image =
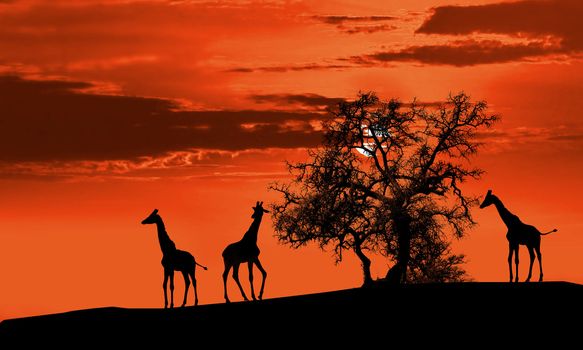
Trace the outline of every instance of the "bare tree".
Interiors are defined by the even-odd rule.
[[[461,237],[474,223],[469,209],[477,203],[476,198],[464,194],[460,185],[467,179],[478,179],[483,171],[470,166],[469,158],[476,154],[480,145],[476,140],[476,133],[482,128],[488,128],[499,118],[488,113],[485,101],[471,102],[469,96],[463,93],[448,97],[447,101],[435,108],[414,102],[406,106],[397,100],[381,102],[374,93],[359,94],[356,101],[340,103],[338,109],[323,125],[324,140],[321,147],[309,151],[309,161],[287,166],[294,179],[288,183],[275,183],[269,187],[280,193],[284,200],[272,205],[276,233],[279,240],[296,248],[313,241],[318,243],[321,248],[332,248],[338,263],[345,249],[353,250],[362,263],[365,284],[372,282],[370,270],[371,262],[365,251],[377,252],[387,257],[393,264],[386,276],[388,282],[461,280],[465,273],[458,265],[463,262],[463,256],[453,255],[449,252],[450,236]]]

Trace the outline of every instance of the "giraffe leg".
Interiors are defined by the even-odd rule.
[[[251,295],[253,300],[257,300],[255,295],[253,281],[253,262],[251,261],[248,262],[249,278],[251,289]]]
[[[169,277],[169,274],[167,270],[164,270],[164,279],[163,283],[164,297],[164,308],[167,308],[168,304],[167,293],[167,285]]]
[[[233,265],[233,278],[236,282],[245,301],[248,301],[248,299],[244,291],[240,282],[238,274],[239,270],[239,265],[238,263]]]
[[[540,250],[540,246],[539,245],[535,247],[536,252],[539,264],[540,275],[539,276],[539,282],[542,282],[543,280],[543,275],[542,258],[542,254]]]
[[[531,278],[532,274],[532,269],[535,257],[534,251],[533,247],[531,247],[529,246],[528,248],[530,260],[529,267],[529,271],[528,276],[525,282],[529,282]]]
[[[195,275],[196,265],[193,270],[190,272],[190,276],[191,278],[194,291],[195,300],[194,303],[195,306],[198,305],[197,285]]]
[[[518,282],[519,280],[518,268],[519,266],[519,247],[517,244],[514,249],[515,251],[515,263],[516,267],[515,272],[515,282]]]
[[[513,248],[510,244],[509,247],[509,252],[508,259],[509,273],[510,277],[509,282],[513,282],[513,278],[512,261],[513,252],[514,250]]]
[[[230,301],[228,297],[227,290],[227,280],[229,272],[231,268],[231,264],[229,263],[225,260],[224,263],[225,267],[222,277],[223,275],[224,293],[224,298],[227,304],[228,303],[231,302]]]
[[[182,271],[183,276],[185,284],[185,289],[183,302],[181,306],[182,307],[184,307],[186,303],[187,299],[188,290],[190,286],[190,280],[187,272],[186,271]]]
[[[174,270],[170,271],[169,280],[170,278],[170,287],[171,297],[170,308],[173,308],[174,306],[173,298],[174,290]]]
[[[260,291],[259,295],[259,299],[262,300],[263,296],[264,289],[266,277],[267,277],[267,273],[263,267],[262,266],[258,258],[256,258],[254,262],[262,274],[262,282]]]

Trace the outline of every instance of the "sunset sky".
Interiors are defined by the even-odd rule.
[[[559,232],[541,239],[546,279],[583,283],[583,123],[580,118],[583,107],[583,0],[512,1],[448,0],[198,1],[142,0],[0,0],[0,279],[0,319],[104,306],[163,307],[161,254],[154,227],[139,224],[156,207],[177,247],[191,252],[209,271],[196,270],[201,304],[222,302],[222,251],[227,244],[239,240],[251,222],[252,207],[256,201],[274,202],[276,194],[267,190],[269,182],[286,179],[284,160],[304,160],[307,148],[316,146],[320,139],[319,123],[327,107],[364,91],[376,91],[381,98],[435,102],[463,90],[477,100],[484,99],[503,119],[482,137],[486,145],[473,163],[487,171],[483,179],[465,185],[468,194],[484,195],[489,188],[525,222],[546,231],[557,227]],[[331,254],[311,247],[295,251],[277,242],[267,214],[258,233],[262,264],[268,272],[265,298],[357,287],[363,282],[358,260],[348,253],[341,265],[335,265]],[[476,281],[507,281],[507,231],[494,208],[473,210],[479,225],[453,247],[468,256],[467,271]],[[388,267],[386,259],[373,260],[373,277],[383,277]],[[520,279],[527,277],[528,253],[522,246]],[[175,298],[181,300],[184,286],[180,274],[176,276]],[[228,282],[232,301],[242,300],[233,281]],[[249,291],[246,269],[242,269],[242,285]]]

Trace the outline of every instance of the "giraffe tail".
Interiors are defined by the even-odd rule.
[[[204,270],[208,270],[208,268],[202,265],[197,262],[195,262],[195,264],[203,268]]]
[[[547,235],[554,232],[557,232],[558,230],[556,228],[548,232],[542,233],[539,234],[541,235]]]

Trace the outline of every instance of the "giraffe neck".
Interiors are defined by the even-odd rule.
[[[165,229],[165,226],[163,222],[161,217],[158,217],[158,220],[156,222],[158,237],[159,242],[161,250],[163,255],[172,254],[176,249],[174,242],[170,238]]]
[[[257,240],[258,232],[262,217],[260,216],[255,218],[254,219],[250,226],[248,230],[243,237],[242,241],[244,241],[250,243],[256,244]]]
[[[516,224],[518,217],[510,212],[503,204],[501,200],[497,197],[493,195],[493,202],[501,218],[504,223],[509,229]]]

